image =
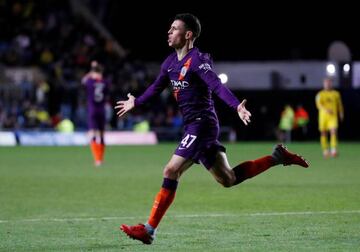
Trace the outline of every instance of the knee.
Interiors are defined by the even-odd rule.
[[[229,176],[216,180],[225,188],[228,188],[233,186],[235,182],[235,177]]]
[[[178,179],[179,175],[179,171],[178,170],[175,166],[171,165],[166,165],[163,171],[163,175],[164,177],[174,179]]]
[[[233,182],[229,181],[231,180],[225,180],[227,181],[223,181],[222,185],[224,188],[228,188],[233,186]]]

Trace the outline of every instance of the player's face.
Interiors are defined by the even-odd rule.
[[[176,49],[178,48],[182,48],[185,45],[187,36],[188,36],[187,31],[186,31],[184,22],[180,20],[175,20],[171,25],[171,26],[168,32],[168,45]]]
[[[328,90],[331,89],[332,85],[332,80],[326,79],[325,79],[323,83],[324,85],[324,89]]]

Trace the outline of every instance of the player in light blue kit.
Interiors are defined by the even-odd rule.
[[[295,164],[304,167],[308,167],[308,163],[300,156],[287,151],[283,145],[276,145],[272,154],[255,160],[242,163],[231,169],[225,153],[226,149],[218,142],[219,130],[219,123],[214,107],[213,94],[216,95],[237,112],[241,120],[246,126],[250,121],[251,114],[245,107],[246,99],[241,102],[233,95],[229,89],[222,85],[217,75],[212,69],[213,64],[209,54],[200,52],[198,48],[194,47],[194,40],[200,36],[201,26],[199,20],[192,13],[177,14],[168,32],[168,44],[175,49],[174,53],[170,54],[162,64],[160,73],[152,85],[138,98],[128,94],[128,100],[118,101],[116,107],[118,116],[122,116],[136,106],[142,105],[152,97],[159,94],[163,89],[170,85],[183,117],[185,132],[179,145],[163,171],[164,178],[162,186],[155,199],[153,207],[147,223],[133,226],[121,225],[121,229],[130,237],[141,241],[146,244],[151,244],[154,238],[156,229],[166,211],[173,201],[180,176],[193,164],[201,162],[220,184],[227,188],[238,184],[247,179],[257,175],[271,167],[279,164],[288,165]]]

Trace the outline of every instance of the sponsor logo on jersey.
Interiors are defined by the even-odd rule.
[[[186,81],[182,80],[171,80],[171,85],[172,83],[173,90],[184,89],[188,87],[189,85],[190,84]]]
[[[190,84],[186,81],[182,80],[170,80],[173,88],[173,93],[175,100],[178,100],[178,97],[179,91],[184,89],[188,87],[189,85]]]
[[[211,70],[211,68],[210,64],[206,63],[202,63],[204,64],[199,65],[199,69],[203,69],[206,73],[208,70]]]

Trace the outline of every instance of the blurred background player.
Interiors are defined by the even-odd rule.
[[[296,138],[296,140],[305,140],[307,137],[308,128],[309,120],[309,115],[307,111],[302,104],[298,104],[295,111],[294,118],[294,134]]]
[[[128,100],[118,101],[116,107],[118,116],[122,116],[136,106],[142,105],[156,95],[161,93],[171,83],[174,98],[177,102],[183,117],[184,127],[184,133],[181,141],[170,160],[163,170],[163,184],[156,197],[147,223],[131,226],[123,224],[121,228],[129,237],[139,240],[146,244],[151,244],[154,238],[156,229],[165,213],[174,200],[179,179],[183,173],[195,163],[202,163],[218,182],[225,187],[234,186],[265,171],[270,167],[280,164],[287,165],[296,164],[308,168],[307,162],[301,157],[287,151],[281,144],[275,147],[273,153],[255,160],[243,162],[232,169],[228,163],[225,147],[218,141],[219,133],[219,121],[214,109],[213,93],[216,95],[235,111],[246,126],[250,121],[251,114],[245,107],[246,100],[240,102],[227,87],[222,84],[218,76],[212,69],[212,60],[208,53],[201,53],[198,48],[193,46],[194,40],[200,35],[201,27],[199,20],[191,14],[177,14],[168,32],[168,45],[176,50],[162,63],[160,72],[157,78],[140,97],[136,98],[128,93]]]
[[[336,157],[338,154],[337,146],[338,144],[337,136],[338,122],[338,115],[339,115],[341,122],[344,118],[344,111],[340,93],[332,88],[333,80],[327,77],[323,81],[323,89],[317,93],[316,98],[316,106],[318,110],[318,116],[319,130],[321,134],[320,141],[323,152],[324,157],[330,157],[328,156]],[[330,131],[330,148],[329,150],[328,138],[328,134]]]
[[[90,70],[82,79],[82,83],[86,86],[87,102],[88,125],[90,141],[90,145],[94,161],[95,166],[99,166],[103,163],[105,147],[104,136],[104,130],[106,121],[105,114],[105,105],[106,99],[108,92],[108,85],[107,81],[103,77],[103,67],[96,61],[92,61]]]
[[[287,104],[286,104],[283,109],[281,113],[279,125],[279,129],[278,140],[280,142],[286,143],[290,143],[292,138],[292,132],[294,125],[294,111],[291,105]]]

